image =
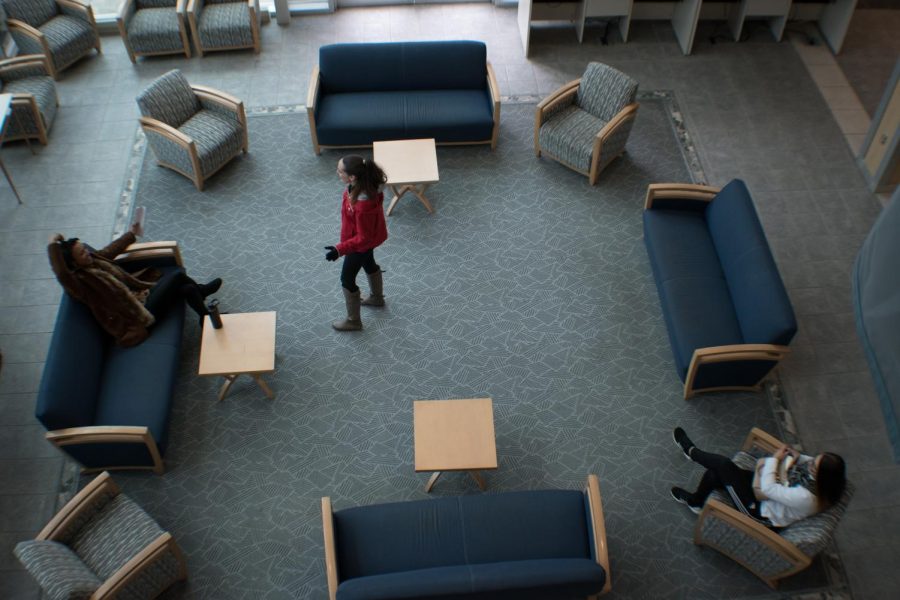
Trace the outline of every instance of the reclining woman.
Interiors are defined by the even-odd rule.
[[[149,336],[148,329],[178,300],[183,300],[202,317],[209,314],[203,299],[218,290],[223,282],[217,278],[202,286],[188,276],[182,267],[161,273],[155,269],[143,269],[135,273],[129,273],[113,261],[142,234],[140,223],[134,223],[129,231],[102,249],[96,250],[74,238],[66,239],[59,233],[51,237],[48,250],[51,267],[64,290],[74,299],[86,304],[100,325],[122,346],[138,345]]]
[[[676,427],[673,433],[674,439],[688,459],[707,469],[694,493],[678,487],[671,488],[671,494],[676,501],[686,504],[693,512],[699,514],[709,494],[716,489],[727,491],[738,510],[773,528],[782,528],[830,507],[839,501],[846,487],[845,462],[839,455],[828,452],[813,457],[801,454],[785,444],[771,456],[758,459],[755,471],[741,469],[727,457],[703,451],[696,447],[682,428]]]

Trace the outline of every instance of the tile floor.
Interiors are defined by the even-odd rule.
[[[863,131],[859,108],[840,71],[818,49],[796,48],[823,92],[808,81],[782,81],[776,74],[784,53],[769,39],[753,34],[747,42],[708,45],[699,34],[693,56],[682,57],[668,22],[633,21],[629,44],[599,45],[599,28],[590,28],[581,47],[570,29],[536,31],[531,60],[523,59],[514,9],[500,9],[484,3],[450,6],[432,5],[348,10],[293,19],[289,27],[263,27],[263,53],[236,52],[212,54],[200,59],[151,59],[132,66],[118,37],[105,36],[103,55],[82,61],[58,82],[61,107],[46,147],[37,147],[33,156],[21,142],[3,147],[3,157],[26,204],[18,207],[12,194],[0,183],[0,343],[4,356],[0,392],[0,598],[38,598],[38,590],[10,553],[16,541],[33,536],[54,512],[63,460],[43,439],[43,429],[34,421],[33,406],[60,293],[47,264],[44,243],[57,230],[99,245],[109,239],[136,124],[135,93],[168,68],[180,67],[192,81],[219,87],[243,98],[248,106],[302,103],[318,45],[338,41],[470,38],[485,40],[505,95],[542,95],[580,74],[588,60],[604,60],[634,75],[644,89],[675,89],[711,183],[720,185],[735,175],[744,177],[752,189],[802,327],[782,374],[799,432],[808,446],[832,448],[845,454],[859,492],[839,530],[838,541],[855,598],[896,598],[900,592],[900,544],[892,534],[900,525],[900,467],[892,462],[876,398],[854,329],[849,296],[849,276],[852,260],[879,208],[866,189],[843,138],[852,148]],[[728,97],[728,78],[750,78],[763,93],[752,99]],[[818,120],[826,104],[836,111],[832,122]]]

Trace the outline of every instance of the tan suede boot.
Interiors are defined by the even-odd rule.
[[[380,270],[371,274],[366,274],[370,289],[370,295],[362,299],[361,304],[365,306],[381,307],[385,306],[383,291],[383,284],[382,271]]]
[[[339,331],[357,331],[362,329],[362,323],[360,317],[360,291],[358,288],[355,292],[351,292],[345,288],[342,288],[346,305],[347,317],[345,320],[339,320],[332,322],[332,327]]]

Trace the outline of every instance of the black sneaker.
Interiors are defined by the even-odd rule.
[[[690,454],[690,450],[695,446],[691,440],[688,437],[685,431],[680,427],[676,427],[673,432],[673,439],[688,460],[693,460]]]
[[[692,495],[685,490],[679,487],[672,487],[670,492],[672,497],[678,502],[684,504],[695,514],[699,515],[701,511],[702,507],[692,505],[689,501],[689,499]]]

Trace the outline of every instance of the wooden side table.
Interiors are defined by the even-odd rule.
[[[199,371],[200,376],[221,375],[226,380],[218,394],[219,401],[223,399],[238,376],[242,374],[250,375],[270,399],[275,395],[262,378],[262,374],[274,372],[276,311],[269,312],[225,314],[221,315],[224,326],[220,329],[213,329],[209,316],[205,316],[201,344]]]
[[[429,493],[443,471],[468,471],[482,490],[487,488],[480,470],[492,470],[498,467],[493,416],[492,401],[490,398],[443,400],[421,400],[413,402],[415,461],[415,472],[434,472],[424,490]]]
[[[429,213],[433,213],[433,209],[425,193],[429,185],[439,181],[435,139],[417,139],[413,140],[377,141],[373,143],[373,159],[387,174],[387,185],[394,195],[387,209],[387,215],[390,216],[400,198],[408,192],[412,192],[420,201]]]

